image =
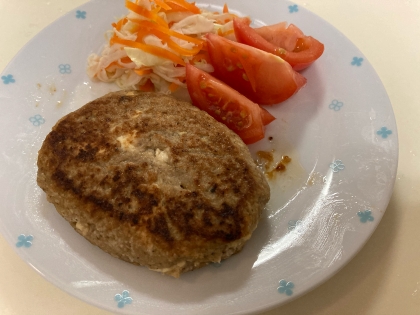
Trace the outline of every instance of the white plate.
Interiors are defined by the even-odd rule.
[[[330,277],[351,259],[368,239],[383,216],[392,191],[397,167],[398,146],[396,126],[390,102],[378,77],[362,53],[331,25],[304,9],[286,1],[229,1],[229,7],[244,15],[250,14],[255,24],[273,24],[286,19],[325,44],[325,52],[318,61],[302,73],[309,79],[306,87],[282,105],[268,108],[278,119],[267,128],[267,136],[273,136],[273,141],[264,140],[251,147],[251,151],[274,149],[276,161],[282,155],[290,155],[292,160],[286,172],[271,180],[272,198],[257,230],[243,251],[218,266],[211,265],[175,279],[118,260],[96,248],[79,235],[57,213],[36,184],[36,168],[37,152],[44,138],[58,119],[96,97],[116,88],[108,84],[91,83],[85,72],[88,53],[99,52],[103,42],[103,36],[113,20],[126,12],[123,1],[94,0],[69,13],[48,27],[26,45],[1,74],[0,89],[0,104],[3,109],[0,119],[1,139],[0,194],[1,198],[0,223],[1,232],[22,258],[47,279],[70,294],[104,309],[125,314],[247,314],[271,308],[307,292]],[[225,0],[211,0],[211,7],[221,10]]]

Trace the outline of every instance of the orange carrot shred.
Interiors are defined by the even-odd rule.
[[[187,9],[181,6],[174,3],[168,3],[168,6],[171,8],[170,12],[190,12]],[[165,10],[168,11],[170,10]]]
[[[128,57],[124,57],[119,60],[123,63],[129,63],[133,61],[127,56]]]
[[[229,9],[228,8],[227,3],[225,3],[223,9],[223,13],[229,13]]]
[[[166,0],[166,4],[167,2],[170,7],[172,3],[181,7],[188,11],[189,11],[195,14],[199,14],[201,12],[199,8],[194,4],[196,3],[190,3],[184,0]]]
[[[162,9],[167,10],[172,10],[172,8],[167,4],[163,1],[161,0],[154,0],[155,4],[161,7]]]
[[[105,69],[105,70],[109,71],[111,67],[113,67],[122,68],[118,61],[114,61],[110,63]],[[122,63],[129,63],[133,61],[127,56],[128,57],[121,58],[120,61]]]
[[[149,68],[140,68],[142,69],[138,69],[134,70],[136,74],[140,75],[140,76],[149,74],[153,72],[153,70]]]
[[[128,20],[126,19],[128,18],[124,18],[120,19],[117,23],[112,23],[112,26],[119,31],[120,31],[123,25],[125,25]]]
[[[179,85],[174,82],[172,82],[169,86],[169,90],[172,92],[176,91],[179,87]]]
[[[119,37],[113,36],[110,41],[110,44],[120,44],[126,46],[140,49],[146,52],[162,58],[168,59],[177,64],[185,65],[185,63],[182,58],[181,58],[175,54],[163,48],[155,46],[128,40],[117,38]]]
[[[147,33],[150,29],[159,31],[159,32],[193,43],[197,45],[203,44],[205,41],[203,40],[179,33],[168,28],[157,24],[150,21],[144,20],[132,19],[130,20],[138,24],[138,27],[143,33]]]
[[[144,37],[148,35],[152,34],[156,36],[162,40],[165,43],[173,50],[179,54],[185,56],[192,56],[198,53],[201,49],[202,44],[197,46],[197,47],[191,49],[187,49],[183,48],[173,41],[170,37],[170,36],[159,30],[155,28],[152,29],[144,27],[145,28],[142,28],[138,31],[137,36],[136,42],[141,42]]]

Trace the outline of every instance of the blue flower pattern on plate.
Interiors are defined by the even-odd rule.
[[[81,19],[85,19],[86,17],[86,11],[82,11],[78,10],[76,12],[76,18]]]
[[[299,227],[302,222],[301,220],[290,220],[288,223],[288,230],[291,231],[298,227]]]
[[[343,107],[344,103],[337,100],[333,100],[329,106],[329,108],[335,111],[338,111]]]
[[[293,282],[287,281],[283,279],[279,281],[279,286],[277,289],[279,293],[285,294],[289,296],[291,296],[293,293],[292,288],[293,290],[294,286]]]
[[[298,6],[296,5],[291,5],[287,8],[289,8],[289,12],[291,13],[298,12]]]
[[[356,214],[359,216],[360,220],[360,222],[365,223],[368,221],[373,221],[374,219],[374,217],[372,215],[371,210],[366,210],[364,211],[360,211]]]
[[[119,308],[123,308],[126,304],[131,304],[133,299],[129,296],[129,291],[125,290],[121,293],[123,294],[116,294],[114,298],[114,300],[118,302],[118,306]]]
[[[15,78],[14,80],[13,75],[9,74],[5,76],[2,76],[1,79],[2,79],[4,84],[15,83]]]
[[[378,132],[377,130],[377,134],[381,136],[381,137],[385,139],[390,135],[392,134],[392,131],[390,130],[386,127],[382,127]]]
[[[34,116],[29,118],[29,121],[35,126],[40,126],[40,125],[45,123],[45,119],[40,115],[36,115]]]
[[[24,236],[26,235],[22,234],[18,236],[18,242],[16,243],[16,247],[22,247],[22,246],[27,248],[31,247],[32,243],[33,237],[32,235]]]
[[[62,74],[70,74],[71,72],[71,66],[68,64],[60,64],[59,67],[59,72]]]
[[[334,173],[336,173],[340,171],[345,169],[345,167],[341,160],[338,160],[334,161],[334,162],[330,164],[330,168],[332,169]]]
[[[361,66],[363,61],[363,58],[359,57],[361,58],[357,57],[353,57],[353,61],[352,59],[351,65],[356,66]]]

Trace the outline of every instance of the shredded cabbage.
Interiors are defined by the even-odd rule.
[[[202,70],[210,73],[215,70],[210,63],[206,52],[203,48],[205,33],[215,33],[236,41],[233,30],[233,21],[234,15],[228,12],[222,13],[208,11],[197,8],[194,3],[188,3],[184,0],[174,1],[160,0],[162,7],[150,0],[132,0],[125,3],[130,12],[115,23],[112,30],[107,31],[106,35],[107,43],[100,54],[91,54],[88,58],[87,73],[91,79],[107,82],[115,82],[121,89],[128,89],[153,90],[167,94],[177,91],[177,94],[186,94],[179,90],[186,90],[185,77],[185,63],[191,63]]]
[[[195,15],[189,16],[178,22],[173,25],[171,29],[183,34],[196,34],[194,35],[205,33],[209,33],[214,31],[214,25],[213,21],[208,19],[202,15],[197,14]]]

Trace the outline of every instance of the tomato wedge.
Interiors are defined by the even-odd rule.
[[[272,115],[265,109],[261,107],[260,106],[261,112],[261,117],[263,125],[265,126],[267,125],[276,119],[273,115]]]
[[[293,70],[289,64],[279,57],[253,47],[235,42],[214,34],[210,33],[206,35],[207,41],[207,48],[210,60],[215,70],[214,75],[245,96],[255,103],[267,105],[277,104],[287,99],[297,92],[306,83],[306,79],[300,74]]]
[[[254,29],[249,26],[250,21],[246,18],[235,18],[233,23],[236,39],[240,42],[276,55],[287,61],[296,71],[302,70],[306,68],[310,65],[322,55],[324,50],[324,45],[314,38],[310,36],[305,36],[299,28],[292,24],[287,27],[287,23],[284,22],[269,26]]]
[[[267,124],[275,119],[270,113],[245,97],[238,92],[217,79],[211,75],[187,63],[186,68],[186,78],[188,91],[194,105],[205,111],[218,121],[225,124],[229,128],[241,137],[245,144],[250,144],[258,141],[264,138],[264,126],[263,119]]]

